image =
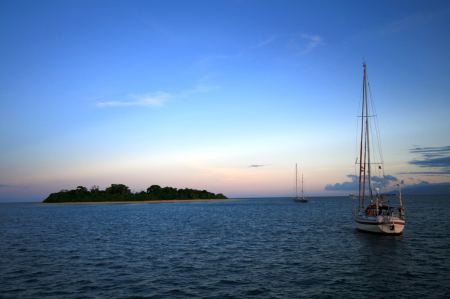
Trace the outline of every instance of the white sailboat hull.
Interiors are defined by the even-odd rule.
[[[308,199],[304,198],[295,198],[294,201],[296,202],[307,203],[308,201]]]
[[[399,217],[391,216],[380,216],[376,217],[366,216],[361,216],[359,215],[355,217],[356,226],[358,230],[373,233],[392,235],[398,235],[402,234],[405,225],[405,221]]]

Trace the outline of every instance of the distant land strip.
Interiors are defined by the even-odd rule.
[[[76,201],[66,202],[54,202],[55,204],[74,205],[95,205],[100,204],[98,205],[106,204],[104,205],[115,204],[119,205],[122,204],[149,204],[172,203],[183,203],[200,202],[217,201],[226,200],[224,199],[171,199],[169,200],[141,200],[137,201],[133,200],[119,201],[80,201],[74,202]],[[44,202],[47,204],[53,202]],[[225,199],[228,200],[230,199]]]
[[[100,190],[98,186],[94,186],[89,190],[83,186],[79,186],[75,189],[71,190],[61,190],[60,192],[52,193],[42,202],[47,203],[125,203],[162,202],[175,201],[179,202],[184,201],[199,201],[217,199],[227,199],[227,197],[221,193],[216,194],[203,190],[190,189],[190,188],[179,189],[171,187],[161,187],[157,185],[152,185],[144,191],[133,193],[130,191],[129,187],[123,184],[113,184],[104,190]]]

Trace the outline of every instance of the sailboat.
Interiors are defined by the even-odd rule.
[[[367,232],[391,235],[397,235],[402,234],[405,226],[405,214],[401,189],[401,184],[399,184],[399,190],[398,194],[381,194],[379,188],[374,188],[375,183],[380,179],[373,180],[372,173],[377,170],[382,172],[382,179],[384,175],[382,156],[380,153],[381,160],[379,164],[371,162],[371,155],[374,154],[371,150],[372,137],[369,119],[375,116],[373,103],[368,103],[369,86],[366,69],[366,65],[364,62],[363,67],[362,115],[361,116],[361,127],[359,149],[359,163],[357,158],[356,165],[359,169],[358,184],[358,206],[355,212],[354,219],[358,230]],[[395,205],[390,202],[398,200],[398,204]],[[379,142],[380,151],[381,154],[381,147]],[[377,129],[376,122],[374,127]]]
[[[298,192],[298,167],[296,163],[296,173],[295,171],[296,179],[296,195],[294,199],[294,201],[299,202],[305,203],[309,200],[304,197],[303,180],[303,173],[302,171],[302,176],[301,193],[301,197],[299,197]]]

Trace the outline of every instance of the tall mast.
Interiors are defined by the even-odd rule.
[[[301,189],[302,199],[304,199],[304,195],[303,184],[303,170],[302,172],[302,188]]]
[[[296,182],[296,198],[298,198],[298,171],[297,162],[295,168],[296,179],[295,182],[296,180],[295,184]]]
[[[399,190],[399,194],[400,208],[403,209],[403,200],[401,186],[403,182],[403,180],[398,184]]]
[[[362,209],[364,205],[364,194],[365,192],[364,188],[365,182],[365,151],[363,157],[363,142],[365,146],[366,145],[364,142],[364,115],[366,88],[366,65],[367,64],[363,63],[363,71],[364,69],[363,78],[363,97],[362,101],[361,124],[361,128],[360,149],[359,162],[360,166],[359,171],[359,185],[358,183],[359,205],[360,209]],[[364,181],[363,179],[364,176]]]
[[[369,120],[368,97],[368,85],[367,81],[366,68],[364,69],[365,75],[365,82],[366,86],[365,90],[366,106],[366,133],[367,153],[367,164],[368,184],[369,192],[370,196],[370,200],[372,200],[372,194],[371,175],[371,171],[370,150],[370,140],[369,131],[370,133]]]

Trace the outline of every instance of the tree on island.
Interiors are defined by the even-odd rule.
[[[111,184],[111,186],[105,189],[105,192],[108,194],[131,194],[129,187],[123,184]]]
[[[132,193],[129,187],[123,184],[112,184],[104,190],[100,190],[99,187],[94,185],[90,190],[83,186],[77,186],[76,189],[70,190],[62,190],[56,193],[52,193],[42,202],[47,203],[78,202],[97,202],[120,201],[138,201],[161,200],[176,200],[199,199],[226,199],[227,197],[221,193],[217,194],[212,193],[205,190],[199,190],[186,188],[184,189],[179,189],[171,187],[161,187],[158,185],[153,185],[149,187],[144,191]]]

